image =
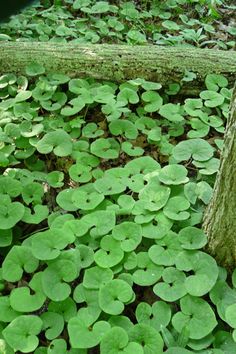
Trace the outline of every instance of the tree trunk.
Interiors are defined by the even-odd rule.
[[[212,255],[217,260],[219,264],[225,267],[229,270],[233,270],[236,266],[236,86],[235,86],[231,103],[230,115],[227,124],[224,140],[224,146],[221,155],[221,161],[219,170],[215,184],[212,199],[206,210],[204,217],[203,227],[208,237],[208,243],[205,250]]]
[[[157,82],[159,82],[165,86],[170,83],[178,82],[183,78],[185,70],[197,73],[197,79],[190,83],[185,83],[185,90],[189,92],[198,92],[202,87],[202,83],[206,75],[210,73],[220,73],[224,75],[229,79],[230,83],[234,82],[236,75],[236,52],[232,51],[227,51],[207,49],[198,49],[190,47],[163,47],[151,45],[143,46],[92,44],[93,45],[62,44],[50,42],[0,42],[0,73],[2,74],[7,72],[24,74],[26,65],[32,62],[37,62],[43,65],[48,73],[49,71],[65,73],[71,76],[88,77],[99,79],[116,81],[120,82],[138,77]]]

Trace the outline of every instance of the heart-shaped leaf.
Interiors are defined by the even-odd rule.
[[[158,331],[159,332],[162,325],[162,327],[166,327],[169,323],[171,319],[171,309],[170,305],[163,301],[160,301],[160,300],[155,302],[152,306],[145,302],[140,302],[137,307],[135,313],[138,323],[143,323],[152,327]]]
[[[100,243],[100,249],[95,253],[94,258],[94,259],[98,266],[102,268],[110,268],[116,265],[122,260],[124,256],[124,252],[120,246],[120,242],[114,239],[111,236],[107,235],[102,238],[102,239]]]
[[[33,255],[31,250],[29,247],[21,245],[22,246],[13,246],[5,258],[2,265],[2,273],[3,279],[4,279],[10,282],[15,282],[20,280],[24,271],[28,273],[32,273],[37,269],[39,262]]]
[[[163,352],[163,348],[164,344],[161,335],[152,327],[145,324],[137,324],[133,326],[132,327],[128,333],[129,335],[129,339],[130,341],[139,343],[143,347],[144,353],[155,354],[162,354]]]
[[[48,311],[48,312],[43,313],[40,317],[42,319],[43,323],[43,325],[42,330],[45,331],[45,337],[50,340],[51,340],[58,337],[61,333],[63,331],[64,325],[64,320],[62,315],[57,313]]]
[[[190,140],[186,140],[179,143],[175,146],[172,152],[174,157],[177,161],[181,161],[188,160],[192,157],[194,160],[201,161],[206,161],[210,159],[213,155],[214,150],[212,146],[206,141],[202,139],[192,139]]]
[[[42,307],[42,306],[46,299],[46,295],[44,294],[42,290],[41,281],[42,273],[41,272],[35,274],[32,279],[29,283],[29,287],[22,287],[16,288],[11,291],[10,298],[10,303],[12,308],[17,311],[22,312],[32,312],[37,310]],[[35,292],[31,296],[30,291],[31,291]]]
[[[37,337],[41,330],[42,326],[42,321],[39,317],[31,315],[22,315],[13,320],[2,332],[5,339],[10,346],[12,348],[16,351],[20,351],[24,353],[29,353],[33,351],[37,348],[39,341]]]
[[[43,138],[37,142],[36,147],[39,152],[43,154],[47,154],[53,151],[55,155],[60,156],[67,156],[71,154],[72,150],[72,144],[71,139],[68,133],[67,134],[64,130],[58,129],[58,130],[45,134]]]
[[[139,285],[142,286],[149,286],[155,284],[161,277],[163,271],[163,267],[159,266],[152,262],[147,253],[148,252],[139,252],[137,255],[137,270],[135,270],[132,276],[134,283]]]
[[[180,271],[173,267],[168,267],[170,268],[165,268],[162,274],[162,276],[163,282],[159,282],[154,286],[153,290],[155,294],[165,301],[170,302],[174,302],[186,295],[187,291],[185,287],[184,282],[185,278],[186,278],[184,273]]]
[[[136,224],[133,222],[124,222],[118,225],[117,225],[113,228],[112,233],[113,238],[119,241],[121,241],[120,243],[120,247],[126,252],[130,252],[136,249],[136,247],[140,244],[142,237],[142,231],[141,226]]]
[[[163,99],[162,98],[157,92],[153,91],[147,91],[142,94],[142,98],[144,102],[149,102],[144,106],[144,110],[147,112],[155,112],[159,110],[163,103]]]
[[[19,202],[11,202],[11,198],[7,195],[2,195],[4,194],[0,195],[1,199],[0,212],[0,226],[2,230],[10,229],[21,220],[24,214],[25,210],[24,205]]]
[[[118,158],[119,154],[120,146],[118,142],[113,138],[106,138],[108,139],[103,138],[99,138],[92,143],[90,147],[91,151],[91,153],[95,155],[96,156],[106,159],[113,159]]]
[[[131,342],[130,343],[129,338],[127,333],[123,328],[114,326],[113,328],[106,332],[106,333],[102,338],[100,347],[101,349],[101,354],[108,354],[117,353],[121,351],[121,349],[123,353],[130,354],[136,353],[137,354],[144,354],[143,349],[141,345],[135,342]]]
[[[49,260],[57,258],[60,254],[60,250],[64,249],[67,245],[73,242],[75,238],[72,232],[70,232],[58,229],[51,229],[34,234],[32,240],[32,250],[33,254],[37,259],[44,260]]]
[[[92,348],[99,344],[103,336],[110,328],[109,322],[103,321],[98,321],[93,325],[94,320],[92,316],[90,316],[86,313],[80,312],[77,316],[70,319],[68,325],[68,330],[71,344],[73,348]]]
[[[187,176],[188,171],[187,170],[184,166],[175,164],[171,164],[162,168],[159,173],[158,177],[160,181],[161,182],[168,185],[176,185],[180,184],[187,183],[189,179]]]
[[[115,279],[108,282],[104,285],[100,287],[99,292],[99,304],[102,310],[106,313],[113,315],[117,315],[123,312],[124,308],[124,305],[129,302],[130,302],[133,296],[133,292],[131,287],[128,283],[123,280],[119,279]]]
[[[211,333],[217,324],[214,312],[208,303],[204,300],[200,298],[195,297],[187,295],[181,299],[180,302],[181,311],[177,312],[172,319],[172,323],[177,332],[180,333],[184,326],[188,325],[189,329],[189,337],[192,339],[200,339]],[[198,325],[204,323],[204,326]]]

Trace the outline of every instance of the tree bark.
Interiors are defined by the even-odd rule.
[[[210,203],[207,208],[204,216],[203,227],[208,237],[208,243],[205,250],[212,255],[217,260],[219,264],[231,271],[236,267],[236,86],[235,86],[231,103],[230,115],[227,124],[224,140],[224,146],[221,155],[221,159],[220,166],[213,192],[213,196]]]
[[[200,49],[188,47],[163,47],[151,45],[142,46],[95,44],[90,45],[64,44],[49,42],[20,42],[0,42],[0,73],[3,74],[8,72],[15,73],[24,74],[26,65],[32,62],[37,62],[43,65],[47,72],[59,72],[67,74],[71,76],[88,77],[105,80],[109,80],[121,82],[125,80],[133,79],[139,77],[148,80],[159,82],[164,85],[176,82],[180,82],[184,75],[185,70],[193,72],[197,74],[197,78],[191,83],[187,82],[184,89],[189,92],[197,92],[202,88],[202,84],[206,75],[210,73],[220,73],[225,75],[232,84],[236,77],[236,52],[232,51],[228,51],[207,49]]]

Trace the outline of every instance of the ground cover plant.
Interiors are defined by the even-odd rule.
[[[141,1],[127,1],[63,0],[42,0],[41,5],[37,2],[20,15],[13,18],[5,24],[1,24],[0,40],[49,41],[64,43],[68,41],[79,44],[90,43],[128,43],[132,45],[139,44],[152,44],[172,46],[174,45],[195,46],[202,48],[235,49],[235,5],[231,1],[213,0],[178,0],[156,1],[145,0]]]
[[[233,353],[236,346],[228,327],[235,328],[234,311],[235,304],[234,273],[231,288],[226,281],[227,273],[216,264],[215,260],[201,250],[208,240],[199,226],[204,208],[211,198],[214,177],[219,166],[219,158],[225,121],[227,117],[231,91],[222,75],[209,75],[206,79],[206,87],[197,98],[186,98],[184,102],[179,102],[177,92],[162,88],[160,84],[137,79],[119,85],[109,82],[98,83],[92,80],[73,79],[61,74],[42,75],[43,68],[31,64],[26,70],[26,76],[5,75],[1,77],[1,184],[1,254],[2,260],[0,304],[3,342],[8,352],[63,353],[92,353],[99,345],[101,353],[135,352],[148,353],[170,353],[174,350],[204,352],[209,346],[216,353],[224,353],[225,341]]]
[[[228,275],[204,249],[208,239],[201,229],[202,214],[210,200],[217,171],[232,90],[224,76],[210,74],[205,79],[205,85],[197,97],[183,97],[180,90],[183,82],[194,80],[195,74],[187,71],[181,82],[164,87],[160,84],[137,78],[120,84],[106,81],[100,82],[91,79],[71,78],[60,73],[45,74],[44,68],[35,62],[26,67],[24,77],[9,73],[0,77],[0,255],[1,259],[0,282],[0,353],[12,353],[61,354],[72,353],[133,354],[186,354],[191,353],[212,354],[234,354],[236,350],[236,271]],[[27,32],[31,13],[36,29],[45,13],[52,22],[63,18],[69,29],[74,27],[74,10],[84,12],[80,19],[92,19],[95,11],[97,21],[107,21],[108,2],[66,1],[69,13],[57,5],[36,15],[34,8],[12,19],[8,25],[2,25],[0,29],[16,40],[12,24],[25,22],[24,39],[35,40],[34,32]],[[167,21],[183,5],[185,1],[173,1],[164,6],[164,10],[169,9],[170,17],[159,18]],[[216,3],[205,1],[203,7],[211,20],[218,15]],[[135,8],[145,15],[144,4],[136,3]],[[193,11],[201,11],[194,0],[191,4]],[[109,6],[120,8],[125,5],[110,2]],[[132,2],[125,2],[131,15]],[[75,32],[79,43],[85,37]],[[153,6],[146,2],[147,13]],[[44,40],[59,38],[48,35]],[[131,22],[124,17],[126,27]]]

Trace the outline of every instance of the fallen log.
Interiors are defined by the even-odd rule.
[[[90,77],[101,80],[110,80],[120,82],[139,77],[148,80],[158,82],[164,85],[175,82],[179,82],[183,78],[185,70],[196,73],[197,77],[192,83],[187,82],[184,88],[188,91],[192,91],[199,90],[202,86],[203,81],[206,75],[210,73],[219,73],[225,75],[229,80],[232,85],[236,78],[236,52],[210,49],[201,49],[189,47],[163,47],[151,45],[143,46],[119,45],[96,44],[80,45],[68,43],[64,44],[49,42],[0,42],[0,75],[8,72],[21,74],[25,74],[25,66],[32,62],[36,62],[42,64],[45,68],[47,72],[59,72],[67,74],[73,77]]]

